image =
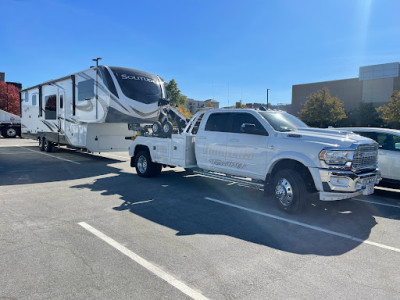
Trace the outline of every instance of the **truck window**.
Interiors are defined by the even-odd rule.
[[[396,136],[389,134],[382,133],[378,133],[377,138],[377,140],[379,144],[379,148],[383,150],[387,150],[394,151],[396,150],[396,143],[400,142],[399,141],[399,138]]]
[[[78,83],[78,101],[82,101],[86,99],[92,98],[95,96],[94,89],[94,79],[88,79],[90,80],[85,80]]]
[[[56,100],[57,96],[55,95],[48,95],[50,96],[45,96],[45,119],[50,120],[55,120],[56,118]]]
[[[195,123],[191,132],[191,134],[196,135],[198,131],[201,121],[204,115],[205,114],[201,114],[196,121],[196,123]]]
[[[240,133],[242,131],[240,131],[242,124],[246,123],[250,124],[254,124],[260,135],[261,134],[267,134],[265,129],[257,119],[252,115],[248,113],[233,113],[231,114],[232,120],[232,124],[230,132],[236,133]]]
[[[228,113],[215,113],[210,115],[208,119],[205,127],[205,131],[212,131],[225,132],[229,132],[229,120],[230,114]]]

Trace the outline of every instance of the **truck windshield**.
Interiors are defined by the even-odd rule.
[[[120,67],[110,67],[110,68],[115,76],[122,91],[125,96],[134,100],[147,104],[158,102],[161,98],[166,98],[166,94],[164,91],[164,87],[162,82],[158,76],[145,72],[133,69],[124,68]]]
[[[284,112],[268,111],[259,111],[258,113],[277,131],[283,132],[296,130],[300,128],[308,128],[308,126],[300,120],[293,116],[289,114]]]

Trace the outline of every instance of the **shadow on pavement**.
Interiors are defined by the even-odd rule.
[[[235,185],[229,185],[225,182],[198,176],[188,176],[185,172],[164,171],[160,177],[154,178],[142,178],[133,174],[121,173],[115,176],[97,179],[93,184],[78,185],[72,188],[87,188],[93,191],[100,191],[104,195],[118,195],[123,202],[120,206],[113,208],[118,211],[129,211],[148,220],[175,230],[178,236],[201,234],[224,235],[284,251],[301,254],[313,254],[329,256],[343,254],[357,247],[361,242],[353,241],[302,227],[205,200],[204,197],[211,197],[274,215],[334,231],[354,236],[363,240],[368,238],[373,227],[377,224],[374,215],[391,218],[400,216],[398,211],[395,217],[392,212],[353,201],[345,201],[330,203],[326,203],[318,201],[317,205],[310,206],[302,215],[296,216],[288,215],[278,210],[271,201],[267,201],[263,196],[263,192]]]
[[[53,153],[48,154],[62,158],[66,157],[70,160],[79,162],[81,164],[76,164],[44,155],[41,153],[36,153],[31,150],[39,151],[39,147],[30,146],[26,147],[0,147],[0,186],[29,184],[50,182],[79,179],[113,173],[117,173],[121,170],[107,165],[122,162],[125,160],[112,159],[60,148]]]

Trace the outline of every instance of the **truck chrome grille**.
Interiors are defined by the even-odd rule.
[[[359,171],[365,169],[374,169],[377,167],[378,151],[378,144],[363,144],[358,146],[354,154],[353,161],[353,168],[355,171]]]

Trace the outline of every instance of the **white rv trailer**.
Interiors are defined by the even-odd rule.
[[[158,120],[166,122],[165,118],[159,119],[163,114],[162,110],[168,103],[168,97],[163,83],[159,76],[146,72],[128,68],[105,66],[98,66],[67,76],[57,79],[48,81],[21,91],[22,137],[38,139],[41,150],[50,151],[54,145],[66,145],[87,150],[91,152],[124,151],[128,149],[130,142],[125,137],[137,134],[131,129],[146,124],[150,124]]]

